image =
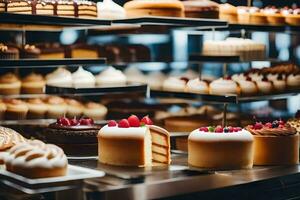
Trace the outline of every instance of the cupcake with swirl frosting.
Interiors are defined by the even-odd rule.
[[[254,165],[291,165],[299,163],[299,135],[296,131],[296,129],[292,127],[288,124],[281,120],[274,120],[276,121],[265,123],[257,122],[253,125],[246,126],[246,129],[251,132],[254,137]]]

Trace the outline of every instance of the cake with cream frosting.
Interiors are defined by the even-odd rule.
[[[117,4],[111,0],[105,0],[102,2],[98,2],[97,4],[98,14],[98,18],[103,19],[113,19],[111,20],[117,19],[121,19],[126,18],[126,13],[125,9],[121,6]]]
[[[121,86],[126,84],[127,80],[126,76],[121,72],[123,71],[118,70],[111,66],[110,66],[96,76],[96,81],[97,85],[102,86]]]
[[[86,70],[85,70],[81,67],[79,67],[72,75],[73,87],[78,88],[94,87],[96,81],[94,75],[90,72]]]
[[[276,120],[272,122],[268,122],[264,124],[260,122],[256,122],[254,125],[250,125],[245,128],[253,134],[254,138],[254,165],[291,165],[299,163],[299,135],[296,130],[288,124],[281,120]]]
[[[123,119],[117,123],[116,121],[111,121],[99,131],[98,135],[99,149],[98,155],[101,163],[120,166],[140,166],[138,167],[152,166],[158,164],[170,164],[170,139],[169,132],[164,129],[154,125],[148,116],[147,116],[140,120],[137,116],[133,115],[127,119]]]
[[[210,94],[220,95],[235,94],[240,94],[240,89],[238,86],[238,84],[229,77],[227,78],[222,78],[215,80],[212,82],[211,82],[209,86]]]
[[[49,85],[53,86],[68,87],[72,87],[73,82],[72,80],[72,76],[71,72],[64,68],[60,67],[59,68],[52,72],[46,75],[46,84]]]
[[[253,164],[253,155],[254,151],[253,144],[253,137],[250,132],[246,130],[239,127],[234,127],[210,126],[208,127],[202,127],[191,132],[188,138],[188,162],[190,166],[201,168],[218,169],[231,169],[252,168]]]

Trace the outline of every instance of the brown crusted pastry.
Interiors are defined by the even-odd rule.
[[[11,73],[7,73],[3,75],[0,75],[0,94],[5,95],[9,95],[20,94],[21,84],[20,80],[19,79],[15,74]]]
[[[198,18],[218,18],[219,16],[219,4],[209,0],[188,0],[182,2],[184,6],[185,10],[185,17]]]
[[[299,163],[299,134],[297,134],[296,130],[289,125],[280,120],[281,121],[275,121],[264,124],[257,122],[253,125],[249,125],[246,129],[253,134],[254,138],[254,165],[291,165]]]
[[[46,144],[38,140],[33,140],[25,143],[18,144],[11,148],[8,152],[7,156],[5,157],[5,161],[6,169],[11,172],[18,174],[25,177],[32,178],[41,178],[62,176],[66,175],[68,162],[66,156],[61,148],[51,144]]]
[[[2,43],[0,43],[0,59],[19,59],[19,50],[16,48],[5,45]]]
[[[19,120],[26,119],[26,117],[28,110],[27,104],[23,101],[18,99],[8,99],[4,100],[5,103],[7,108],[6,111],[5,115],[5,119],[10,120]]]
[[[44,119],[46,114],[48,110],[48,108],[46,104],[40,99],[38,98],[34,98],[36,99],[28,99],[27,101],[27,105],[29,110],[28,111],[27,118],[30,119]]]
[[[44,78],[41,74],[37,74],[33,72],[34,73],[31,73],[24,78],[22,80],[22,93],[29,94],[41,94],[44,92],[45,82]]]
[[[67,106],[63,98],[56,96],[52,96],[48,98],[47,98],[45,102],[46,103],[48,107],[47,118],[55,119],[61,117],[65,115],[67,110]]]
[[[65,52],[64,48],[59,45],[61,44],[55,43],[43,43],[42,44],[38,44],[34,45],[36,46],[41,50],[40,59],[61,59],[65,58]]]
[[[1,127],[0,125],[0,165],[4,163],[4,159],[7,154],[7,150],[8,150],[15,145],[26,141],[26,139],[18,133],[15,131],[9,128]]]
[[[227,4],[220,4],[219,9],[219,18],[223,20],[225,20],[231,23],[236,23],[238,21],[237,16],[237,7],[234,6],[230,4],[226,3]]]
[[[2,99],[0,99],[0,120],[3,120],[5,116],[5,113],[7,108],[5,103],[4,103]]]

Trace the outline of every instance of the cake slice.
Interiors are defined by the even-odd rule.
[[[99,131],[98,136],[99,160],[101,163],[120,166],[140,166],[138,167],[151,166],[157,164],[170,164],[170,139],[168,131],[152,124],[152,121],[147,117],[145,117],[140,121],[134,114],[127,119],[124,119],[119,122],[111,121]]]

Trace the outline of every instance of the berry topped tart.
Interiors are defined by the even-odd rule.
[[[118,122],[112,120],[108,122],[108,124],[101,128],[98,134],[98,154],[100,163],[121,166],[136,166],[141,167],[159,165],[163,164],[166,165],[170,164],[170,137],[169,132],[164,129],[154,125],[149,117],[147,115],[141,119],[134,115],[132,115],[127,119],[123,119]]]
[[[81,118],[79,119],[75,118],[71,118],[61,117],[54,123],[49,124],[49,125],[40,136],[39,140],[40,139],[49,143],[54,143],[63,148],[67,155],[77,155],[75,154],[84,155],[97,155],[97,136],[98,132],[102,126],[101,124],[95,124],[93,119],[89,118]]]
[[[246,130],[239,127],[235,127],[209,126],[207,127],[202,127],[191,132],[188,138],[188,161],[189,165],[193,167],[213,169],[233,169],[252,168],[253,164],[253,136]]]
[[[276,121],[264,123],[258,122],[252,125],[248,125],[246,128],[254,137],[254,147],[255,151],[254,156],[254,165],[290,165],[299,163],[299,135],[296,130],[287,123],[281,120],[274,120]]]

